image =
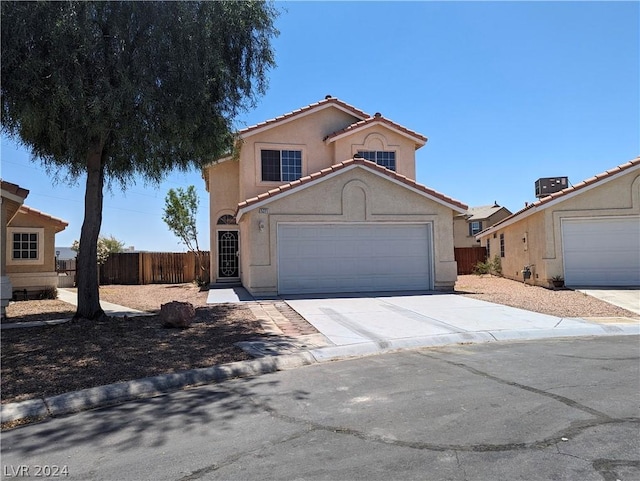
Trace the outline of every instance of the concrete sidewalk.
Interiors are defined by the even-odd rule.
[[[119,317],[129,317],[151,315],[150,313],[103,301],[100,301],[100,305],[108,316]],[[36,327],[40,327],[50,325],[62,324],[71,320],[71,318],[64,318],[62,319],[31,321],[27,322],[5,323],[0,324],[0,329],[10,329]],[[77,293],[68,289],[58,288],[58,299],[77,307]]]
[[[142,311],[111,303],[104,301],[100,301],[100,305],[107,315],[117,317],[121,317],[125,316],[129,317],[145,315],[150,315],[148,312]],[[77,307],[77,293],[63,288],[58,288],[58,299],[73,305]]]

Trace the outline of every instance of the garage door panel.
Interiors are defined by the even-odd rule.
[[[577,286],[640,286],[640,217],[609,217],[596,219],[565,219],[562,224],[563,252],[566,284]]]
[[[279,293],[359,292],[364,291],[429,289],[431,285],[431,233],[429,225],[352,224],[298,225],[285,224],[278,226],[278,263]]]

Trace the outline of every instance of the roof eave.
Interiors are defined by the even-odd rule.
[[[333,107],[361,120],[367,118],[360,116],[362,112],[358,112],[355,108],[351,109],[341,104],[343,102],[337,101],[332,102],[330,101],[319,105],[311,107],[306,110],[299,112],[293,112],[270,120],[265,121],[264,125],[258,124],[241,129],[238,133],[240,138],[244,139],[254,135],[285,124],[294,120],[300,119],[324,109]]]
[[[383,121],[373,121],[373,122],[345,131],[335,135],[329,135],[325,140],[325,144],[329,144],[333,142],[350,136],[356,133],[369,128],[380,125],[402,136],[414,141],[415,145],[415,151],[427,144],[428,138],[423,136],[413,135],[400,129],[394,127]]]
[[[557,193],[552,194],[537,201],[495,224],[489,228],[477,234],[475,237],[478,240],[499,230],[509,226],[529,216],[582,194],[616,179],[640,169],[640,162],[608,176],[586,185],[580,186],[579,188],[571,187]],[[597,174],[596,178],[603,174]]]

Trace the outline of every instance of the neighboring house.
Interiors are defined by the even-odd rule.
[[[55,234],[64,230],[68,226],[67,222],[22,204],[8,224],[6,230],[6,272],[11,281],[13,293],[17,296],[34,297],[49,289],[58,287],[58,275],[56,271]]]
[[[478,233],[511,214],[509,210],[494,203],[493,205],[482,206],[469,208],[466,213],[454,216],[454,255],[457,265],[457,274],[473,274],[478,263],[487,261],[487,251],[475,237]]]
[[[511,214],[507,208],[499,206],[495,201],[494,204],[469,208],[464,214],[460,214],[454,217],[454,246],[458,248],[475,247],[480,245],[475,236],[483,230],[488,228]]]
[[[29,191],[16,184],[10,183],[3,180],[0,182],[1,186],[0,221],[0,232],[1,236],[0,249],[0,288],[1,292],[0,311],[0,318],[5,319],[5,309],[14,295],[10,279],[7,275],[7,271],[6,267],[7,261],[7,249],[3,248],[7,245],[7,226],[17,213],[19,208],[23,205],[25,199],[28,195]]]
[[[268,121],[241,130],[234,155],[220,159],[204,169],[203,174],[210,197],[211,235],[211,274],[213,282],[240,281],[249,292],[260,295],[398,290],[451,289],[456,281],[456,266],[453,249],[453,216],[467,211],[466,205],[415,182],[415,150],[425,145],[427,138],[378,114],[372,116],[329,95],[324,100]]]
[[[498,254],[501,259],[503,275],[513,279],[523,279],[524,266],[531,266],[531,283],[549,287],[554,276],[562,276],[568,286],[640,286],[640,157],[602,173],[573,186],[542,198],[480,233],[477,237],[492,255]]]

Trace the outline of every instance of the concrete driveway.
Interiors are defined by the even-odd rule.
[[[315,357],[333,357],[358,355],[397,349],[458,343],[485,342],[504,340],[596,335],[640,334],[639,324],[599,324],[576,318],[561,318],[478,300],[454,294],[443,294],[426,292],[422,293],[327,296],[286,296],[285,301],[325,336],[334,346],[314,352]]]
[[[579,288],[578,291],[588,295],[625,309],[640,315],[640,289],[634,288],[625,289],[605,288]]]

